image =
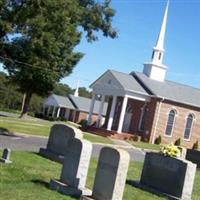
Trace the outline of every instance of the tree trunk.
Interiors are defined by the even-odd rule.
[[[20,118],[26,118],[27,116],[27,114],[30,102],[32,96],[32,92],[28,92],[24,93],[24,95],[22,104],[22,108],[20,116]]]

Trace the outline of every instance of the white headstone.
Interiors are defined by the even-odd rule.
[[[60,180],[51,180],[50,184],[50,188],[54,190],[56,190],[64,194],[75,196],[79,196],[82,194],[90,194],[91,192],[86,189],[85,188],[86,180],[90,161],[92,150],[92,144],[88,141],[84,140],[80,140],[75,138],[69,141],[69,145],[67,146],[67,150],[66,152],[62,170],[60,178]]]
[[[129,153],[124,150],[107,147],[105,147],[101,150],[98,164],[92,194],[92,196],[82,196],[81,199],[84,200],[90,199],[103,200],[122,200],[125,186],[128,169],[130,158]]]

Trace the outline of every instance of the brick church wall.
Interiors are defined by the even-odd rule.
[[[179,138],[181,138],[181,146],[188,147],[186,148],[191,148],[196,140],[200,141],[200,120],[199,122],[200,116],[200,108],[192,107],[194,106],[189,106],[165,100],[162,104],[161,107],[157,126],[156,131],[156,136],[155,138],[159,136],[160,134],[162,137],[162,143],[167,144],[173,142],[173,143]],[[165,133],[168,117],[168,113],[169,113],[171,109],[172,109],[176,110],[177,114],[176,116],[174,125],[172,135],[171,137],[165,135]],[[188,114],[192,114],[196,117],[195,118],[192,129],[191,134],[190,140],[185,140],[184,137],[184,133],[185,129],[186,121]],[[157,116],[157,112],[156,114],[151,133],[151,140],[152,138],[153,132],[155,128],[155,123]],[[159,106],[157,102],[157,111]]]

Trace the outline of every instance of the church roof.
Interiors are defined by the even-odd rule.
[[[139,83],[143,85],[144,89],[145,87],[146,89],[150,95],[154,95],[158,97],[164,98],[170,100],[181,103],[198,107],[200,107],[200,89],[174,82],[165,80],[164,82],[153,80],[147,77],[145,74],[137,72],[132,72],[133,78],[138,80]]]
[[[69,95],[69,98],[72,102],[76,108],[77,109],[81,111],[84,111],[89,113],[90,106],[91,102],[91,99],[83,97],[71,95]],[[100,101],[96,100],[94,106],[93,112],[94,114],[98,114],[99,113]],[[104,104],[104,106],[103,113],[101,114],[106,115],[107,105],[106,101]]]
[[[74,109],[74,107],[72,103],[71,102],[68,97],[66,97],[54,94],[50,97],[54,97],[53,98],[55,101],[55,103],[52,103],[55,104],[56,103],[58,107],[59,106],[60,106],[71,109]],[[51,102],[48,103],[51,104]]]
[[[146,95],[150,95],[147,92],[137,81],[131,74],[128,74],[112,70],[109,70],[122,86],[126,91],[130,91]]]

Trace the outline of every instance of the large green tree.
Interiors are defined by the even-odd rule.
[[[62,78],[70,74],[77,63],[82,58],[83,54],[79,52],[75,52],[74,49],[80,42],[82,35],[86,35],[89,42],[94,41],[97,39],[95,32],[102,31],[104,36],[114,38],[116,37],[116,32],[112,27],[111,23],[115,12],[110,6],[110,0],[105,0],[100,2],[96,0],[0,0],[0,58],[9,74],[11,80],[19,86],[21,92],[25,93],[21,117],[26,116],[31,98],[33,94],[44,95],[53,90],[55,84]]]

